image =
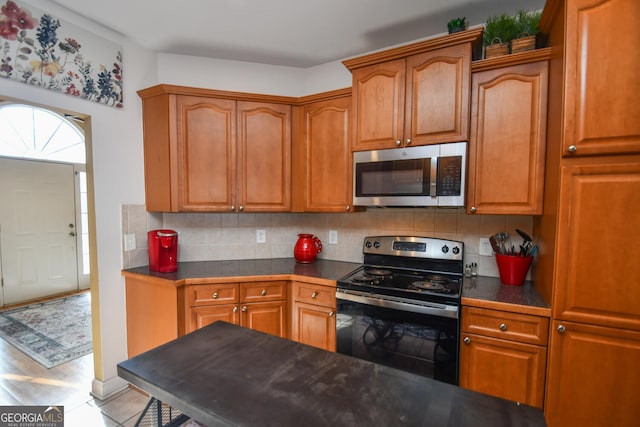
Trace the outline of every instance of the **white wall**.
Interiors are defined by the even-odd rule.
[[[336,61],[305,69],[235,61],[223,60],[162,53],[158,55],[158,82],[161,83],[212,89],[297,97],[351,86],[351,74],[340,61]]]
[[[102,350],[102,360],[96,368],[98,378],[94,382],[93,392],[99,397],[108,395],[126,384],[117,377],[116,364],[126,358],[126,338],[124,292],[124,283],[120,273],[122,267],[121,252],[121,205],[131,203],[144,204],[143,153],[142,144],[141,103],[135,91],[157,83],[157,67],[156,54],[133,44],[117,35],[46,0],[30,0],[24,2],[123,46],[124,108],[118,109],[6,79],[0,79],[0,94],[30,102],[89,115],[92,119],[92,137],[97,234],[98,290],[101,317],[100,322],[100,342]]]

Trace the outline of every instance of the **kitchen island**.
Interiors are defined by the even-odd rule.
[[[539,409],[463,389],[458,387],[358,359],[318,349],[223,322],[217,322],[118,364],[118,375],[165,403],[207,426],[374,426],[506,426],[545,426],[543,415]]]

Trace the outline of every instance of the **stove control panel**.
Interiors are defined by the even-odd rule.
[[[368,254],[400,256],[426,258],[433,259],[456,260],[462,261],[464,242],[433,238],[413,236],[369,236],[364,239],[363,253]]]

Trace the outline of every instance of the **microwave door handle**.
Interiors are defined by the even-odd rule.
[[[438,160],[437,156],[434,156],[430,158],[431,161],[430,176],[430,188],[429,193],[430,197],[437,197],[437,172]]]

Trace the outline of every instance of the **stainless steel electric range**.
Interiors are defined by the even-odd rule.
[[[393,367],[452,384],[458,384],[458,347],[460,304],[462,285],[464,243],[456,241],[425,237],[405,236],[371,236],[365,238],[363,246],[364,264],[337,282],[337,352]]]

